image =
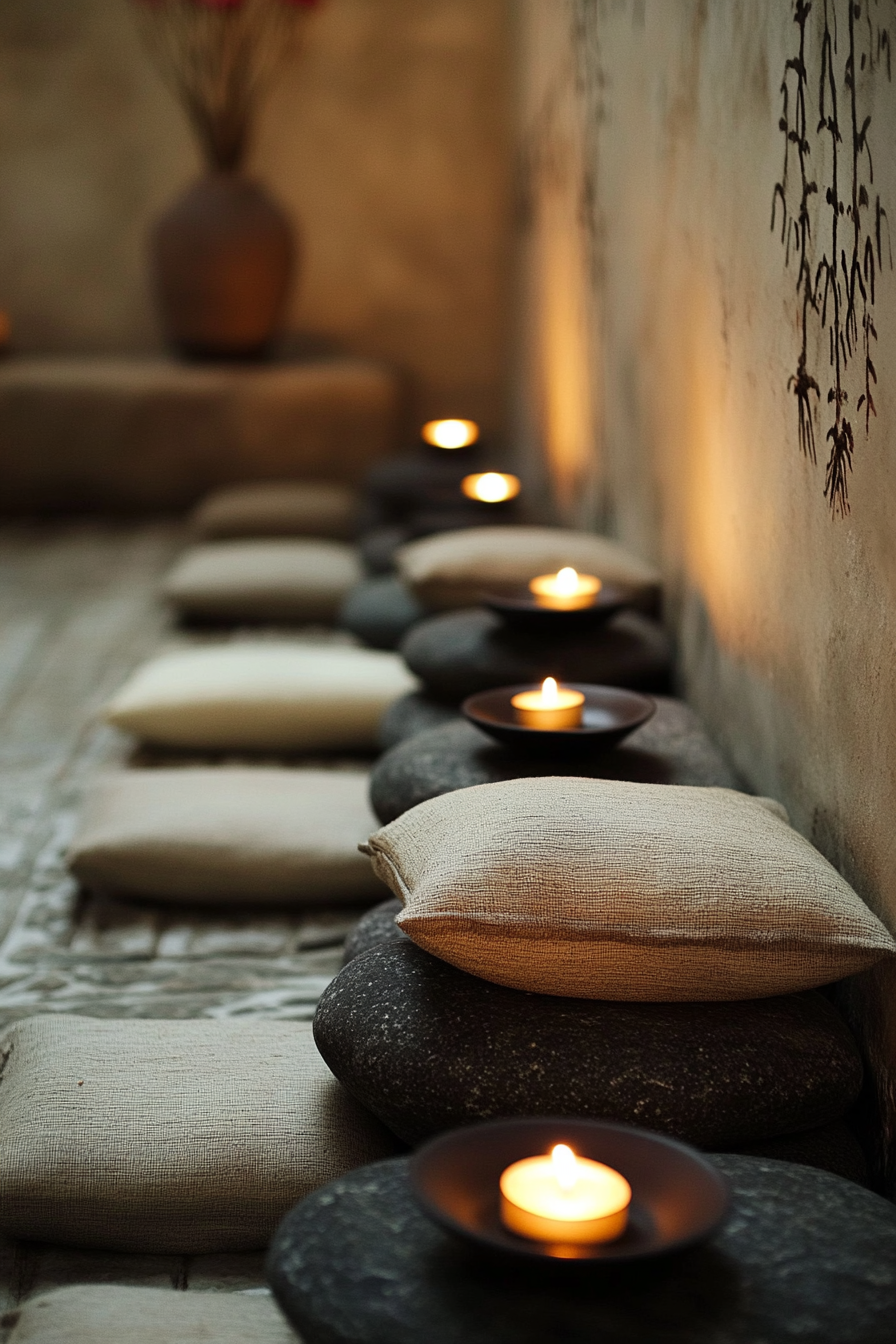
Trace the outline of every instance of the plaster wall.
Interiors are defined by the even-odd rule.
[[[305,51],[285,67],[263,109],[249,165],[284,202],[304,236],[304,263],[289,315],[289,329],[303,334],[304,346],[382,358],[409,374],[417,415],[462,414],[499,428],[505,405],[505,349],[512,173],[510,0],[327,0],[313,20]],[[17,349],[27,353],[142,352],[158,349],[159,337],[145,270],[145,235],[149,222],[196,173],[200,162],[182,114],[140,48],[128,0],[5,0],[0,5],[0,303],[12,316]]]
[[[806,18],[801,68],[798,4],[770,0],[526,0],[523,141],[530,174],[529,291],[537,290],[557,249],[585,248],[579,279],[592,302],[592,325],[580,322],[571,285],[564,319],[598,391],[580,395],[580,421],[597,407],[588,454],[592,518],[662,565],[669,595],[669,618],[678,633],[683,686],[750,785],[785,802],[794,823],[838,866],[891,928],[896,928],[896,526],[896,237],[896,58],[896,10],[881,0],[844,0],[814,0]],[[896,1066],[896,993],[884,972],[852,987],[885,1107],[893,1107]],[[854,447],[843,495],[825,485],[832,449],[849,421]],[[528,413],[549,464],[557,430],[543,401],[530,397]],[[548,365],[537,352],[525,383],[545,382]],[[529,304],[543,343],[552,340],[542,309]],[[557,208],[557,160],[565,167],[565,204]],[[575,515],[553,465],[561,514]],[[850,307],[854,245],[861,275]],[[837,291],[829,284],[824,259],[835,259]]]

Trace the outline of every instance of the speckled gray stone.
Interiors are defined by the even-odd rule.
[[[886,1200],[835,1176],[783,1162],[728,1155],[713,1158],[732,1185],[733,1211],[725,1225],[708,1243],[680,1254],[611,1270],[543,1271],[482,1255],[435,1225],[419,1208],[408,1183],[408,1159],[394,1159],[353,1171],[313,1193],[285,1217],[268,1256],[268,1277],[279,1305],[308,1344],[893,1344],[896,1330],[896,1208]]]
[[[324,1060],[347,1089],[401,1138],[413,1143],[471,1120],[524,1115],[567,1115],[640,1124],[706,1148],[727,1148],[812,1128],[842,1116],[858,1095],[863,1072],[856,1044],[833,1006],[817,992],[750,1001],[711,1003],[633,1003],[594,1001],[531,994],[495,985],[449,966],[409,940],[383,942],[351,960],[324,991],[314,1019],[314,1035]]]
[[[435,728],[421,730],[394,745],[375,763],[370,780],[371,804],[383,825],[422,801],[462,788],[516,778],[566,774],[578,776],[701,786],[740,788],[741,784],[707,734],[696,714],[682,702],[657,696],[657,714],[616,748],[586,756],[530,755],[502,745],[465,720],[456,717]],[[397,714],[400,701],[386,715]]]
[[[419,691],[401,697],[388,707],[380,723],[378,735],[379,744],[384,751],[420,733],[447,723],[464,723],[456,707],[447,705]]]
[[[639,613],[625,610],[605,624],[562,640],[556,637],[546,638],[542,632],[525,635],[505,625],[496,614],[484,608],[471,608],[430,617],[414,626],[399,647],[409,667],[436,698],[455,703],[476,692],[510,684],[540,681],[550,675],[570,681],[613,685],[649,691],[668,690],[672,656],[668,639],[660,624]]]
[[[368,579],[355,586],[344,600],[337,617],[337,624],[355,635],[367,645],[379,649],[394,650],[413,625],[427,614],[400,579],[394,576],[381,576]]]
[[[844,1120],[838,1120],[817,1128],[797,1134],[786,1135],[751,1145],[738,1145],[738,1151],[745,1154],[794,1162],[826,1170],[862,1185],[869,1185],[868,1164],[863,1150],[856,1136]]]
[[[385,942],[401,942],[407,940],[407,935],[395,923],[395,918],[403,908],[402,902],[394,897],[378,904],[362,916],[346,938],[343,954],[343,966],[371,948]]]

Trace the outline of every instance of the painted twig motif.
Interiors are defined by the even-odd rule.
[[[781,88],[783,107],[779,126],[785,137],[784,168],[773,194],[772,227],[780,226],[787,266],[793,254],[798,262],[796,286],[801,300],[801,348],[796,373],[787,381],[797,400],[800,449],[816,462],[815,418],[822,390],[808,368],[808,334],[812,319],[828,332],[830,375],[826,401],[834,416],[825,436],[830,448],[825,470],[824,494],[834,515],[845,516],[849,511],[848,483],[855,450],[855,435],[848,409],[847,369],[861,355],[864,387],[856,402],[856,413],[864,412],[866,437],[876,410],[872,391],[877,379],[872,353],[877,336],[874,315],[876,275],[886,261],[892,267],[888,219],[878,193],[872,202],[874,172],[869,137],[872,116],[859,108],[858,73],[884,68],[891,79],[890,29],[876,21],[879,0],[847,0],[847,48],[841,73],[836,0],[823,0],[817,82],[811,78],[807,50],[813,0],[793,0],[793,20],[799,33],[798,54],[787,61]],[[827,237],[820,257],[814,265],[810,203],[819,195],[819,229],[826,228]],[[822,166],[825,136],[827,141],[829,165],[823,199],[810,167],[814,147],[818,166]],[[800,200],[795,212],[787,199],[795,159],[800,178]],[[808,106],[814,84],[817,89],[817,121],[814,146],[810,135]]]

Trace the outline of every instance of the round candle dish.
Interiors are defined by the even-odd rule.
[[[557,634],[604,622],[620,611],[637,603],[644,593],[633,586],[605,582],[587,605],[563,608],[547,606],[526,588],[515,594],[485,594],[483,604],[499,615],[508,625]]]
[[[729,1210],[729,1188],[719,1171],[696,1151],[676,1141],[633,1127],[584,1120],[539,1118],[488,1122],[450,1131],[423,1145],[410,1160],[411,1189],[426,1213],[440,1226],[481,1247],[533,1262],[572,1264],[619,1263],[665,1254],[697,1243],[709,1237],[723,1222]],[[513,1163],[549,1151],[557,1144],[568,1144],[578,1156],[610,1166],[630,1184],[632,1194],[625,1231],[615,1240],[588,1244],[550,1244],[517,1235],[505,1226],[501,1217],[500,1179]]]
[[[564,683],[562,688],[584,694],[581,721],[577,726],[566,728],[544,728],[530,727],[520,722],[511,702],[514,695],[539,690],[538,686],[522,685],[503,687],[474,694],[463,701],[461,711],[471,723],[505,745],[529,752],[540,751],[602,751],[612,747],[653,716],[656,708],[655,701],[649,696],[619,688],[583,683]]]

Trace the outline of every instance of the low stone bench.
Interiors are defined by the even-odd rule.
[[[374,813],[385,824],[422,801],[457,789],[522,777],[565,775],[684,785],[738,788],[742,785],[707,734],[696,714],[680,700],[656,696],[657,713],[618,747],[588,756],[529,755],[503,746],[462,718],[406,736],[380,758],[371,772],[370,793]]]
[[[275,1296],[294,1326],[309,1339],[345,1344],[386,1339],[395,1344],[537,1344],[562,1339],[574,1344],[602,1340],[631,1344],[753,1344],[892,1344],[896,1296],[896,1210],[889,1201],[831,1174],[780,1161],[727,1155],[713,1159],[731,1184],[734,1210],[724,1226],[707,1243],[676,1255],[614,1268],[611,1272],[538,1272],[530,1263],[519,1268],[474,1251],[427,1219],[411,1192],[407,1159],[396,1159],[349,1173],[308,1197],[282,1223],[269,1255],[268,1270]]]
[[[302,478],[357,484],[371,465],[393,448],[400,396],[397,377],[382,365],[351,358],[232,366],[179,363],[162,358],[15,358],[0,366],[0,478],[3,482],[2,510],[6,515],[60,512],[167,512],[187,509],[212,487],[247,480]]]

